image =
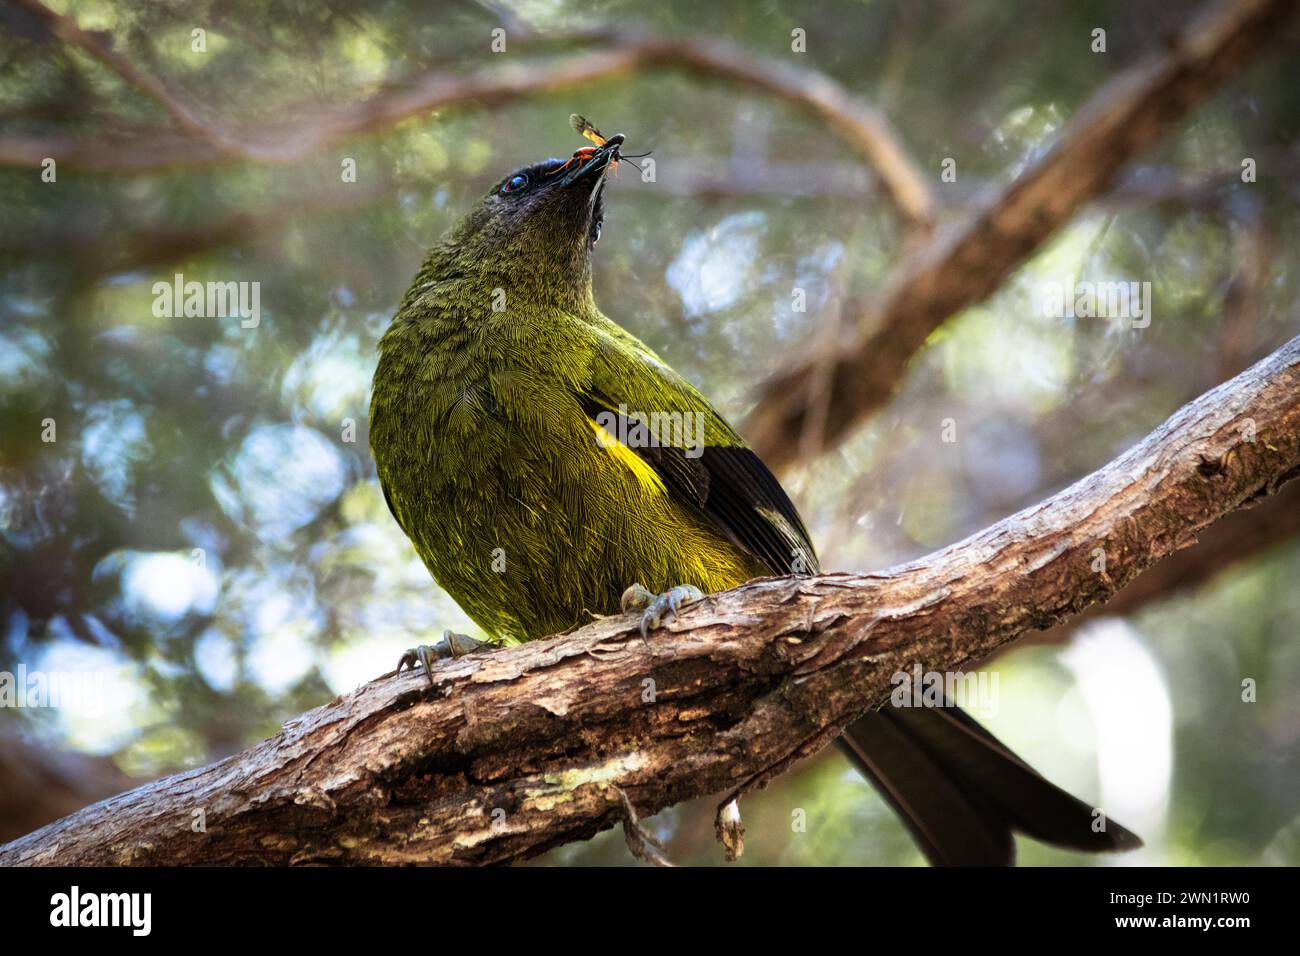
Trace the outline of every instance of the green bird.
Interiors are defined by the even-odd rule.
[[[620,162],[621,133],[571,156],[529,165],[508,175],[431,248],[381,342],[370,415],[370,443],[388,506],[437,582],[498,645],[533,640],[570,629],[596,615],[639,609],[644,630],[703,593],[729,589],[757,576],[818,572],[818,561],[805,524],[775,477],[703,395],[638,339],[601,312],[593,299],[591,254],[602,232],[607,174]],[[947,707],[886,708],[858,719],[840,737],[846,753],[897,811],[932,864],[1005,865],[1014,862],[1013,830],[1061,846],[1093,852],[1139,847],[1135,835],[1045,780],[961,710]],[[439,642],[409,650],[399,665],[430,668],[436,658],[474,652],[484,643],[447,631]]]

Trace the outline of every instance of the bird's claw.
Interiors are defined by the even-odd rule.
[[[620,602],[623,613],[630,613],[638,610],[642,611],[640,626],[641,636],[645,638],[649,629],[658,628],[666,615],[674,620],[680,608],[688,604],[703,599],[703,594],[700,589],[692,585],[683,585],[670,588],[661,594],[655,595],[638,582],[625,589]]]
[[[400,660],[395,673],[400,673],[406,666],[415,671],[417,663],[424,667],[431,686],[434,683],[432,673],[434,662],[441,659],[458,658],[484,647],[490,646],[488,642],[481,641],[446,629],[442,637],[431,645],[421,644],[404,652]]]

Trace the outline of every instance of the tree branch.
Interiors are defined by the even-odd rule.
[[[1037,644],[1067,643],[1080,625],[1102,617],[1123,617],[1197,589],[1241,562],[1256,559],[1269,551],[1300,538],[1300,480],[1289,484],[1267,502],[1228,515],[1205,531],[1194,546],[1177,552],[1155,566],[1104,604],[1093,605],[1088,610],[1028,639]]]
[[[115,50],[108,34],[83,31],[73,17],[56,13],[38,0],[16,0],[55,36],[65,43],[79,48],[120,76],[123,80],[158,103],[184,132],[230,158],[240,158],[244,153],[235,140],[200,117],[196,111],[160,81],[139,71],[130,60]]]
[[[829,574],[807,579],[762,579],[704,600],[645,641],[627,617],[602,619],[574,633],[445,663],[433,671],[382,678],[288,723],[279,735],[225,761],[160,780],[92,806],[0,848],[0,864],[365,863],[493,863],[523,858],[627,820],[622,794],[641,815],[694,796],[723,792],[722,806],[829,742],[847,722],[887,699],[892,675],[917,663],[937,671],[963,669],[1029,629],[1042,629],[1110,598],[1145,568],[1183,547],[1224,514],[1256,502],[1300,474],[1300,341],[1299,337],[1260,363],[1184,407],[1133,449],[1076,485],[930,557],[878,574]]]
[[[70,166],[106,171],[146,172],[178,165],[199,166],[244,161],[281,164],[298,162],[354,136],[388,129],[407,118],[469,104],[494,108],[527,96],[566,90],[611,77],[656,68],[674,69],[742,84],[782,100],[825,122],[836,136],[865,159],[879,177],[896,209],[915,231],[928,232],[934,220],[935,204],[930,186],[915,167],[883,113],[851,95],[828,74],[776,60],[723,41],[659,36],[629,29],[598,36],[607,40],[605,47],[547,61],[508,62],[473,72],[434,68],[404,84],[388,88],[367,99],[313,111],[297,108],[275,121],[240,130],[217,131],[169,95],[161,83],[142,76],[119,57],[106,58],[105,45],[78,30],[74,21],[45,11],[63,25],[56,33],[95,55],[165,106],[192,136],[181,137],[168,133],[110,141],[68,137],[0,137],[0,165],[39,166],[47,157]],[[23,0],[29,7],[46,9],[35,0]]]
[[[165,219],[137,224],[106,234],[93,222],[64,221],[53,228],[24,223],[13,230],[13,238],[0,236],[0,256],[22,256],[29,259],[47,256],[75,260],[78,280],[89,284],[102,275],[165,265],[239,243],[275,241],[288,226],[306,217],[331,215],[361,210],[382,200],[391,201],[394,192],[392,182],[380,180],[363,185],[354,184],[330,191],[319,189],[311,194],[302,193],[256,211],[214,212],[205,224],[179,227]]]
[[[879,302],[863,316],[856,339],[831,354],[812,355],[768,379],[743,431],[764,460],[777,470],[789,466],[807,445],[803,432],[816,420],[815,446],[825,449],[841,442],[862,419],[887,401],[929,336],[949,317],[987,297],[1084,205],[1103,194],[1124,165],[1172,129],[1188,112],[1242,66],[1295,14],[1296,0],[1237,0],[1220,5],[1171,41],[1165,49],[1122,73],[1098,91],[1066,128],[1055,146],[960,228],[942,233],[896,271]],[[822,365],[829,365],[830,399],[821,408],[809,387]]]

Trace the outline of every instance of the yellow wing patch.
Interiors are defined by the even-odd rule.
[[[594,420],[586,419],[596,435],[597,444],[632,472],[644,491],[660,495],[667,492],[659,475],[634,451]]]

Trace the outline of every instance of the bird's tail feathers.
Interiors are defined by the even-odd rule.
[[[903,818],[928,860],[935,865],[1007,866],[1015,862],[1014,832],[1018,831],[1048,844],[1090,852],[1122,851],[1142,846],[1139,837],[1042,777],[967,714],[955,706],[902,708],[887,706],[848,725],[840,739],[842,748]]]

